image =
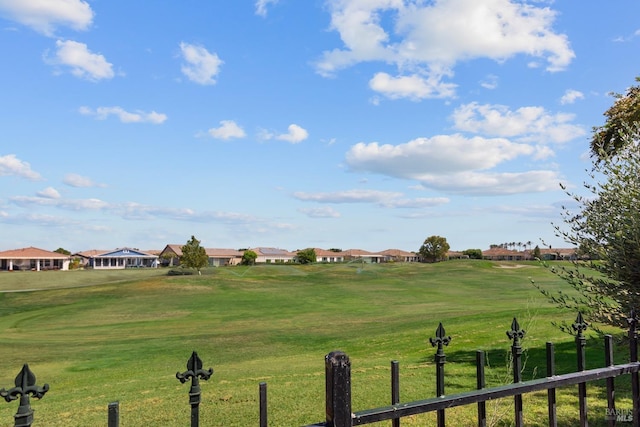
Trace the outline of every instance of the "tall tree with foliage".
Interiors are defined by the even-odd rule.
[[[426,260],[431,262],[435,262],[443,260],[446,256],[450,248],[450,246],[447,242],[446,238],[434,235],[427,238],[424,242],[420,248],[418,252],[421,257]]]
[[[616,152],[630,142],[628,128],[633,127],[635,123],[640,121],[640,86],[635,85],[628,88],[626,95],[614,93],[615,102],[604,114],[606,118],[605,124],[594,129],[590,145],[592,155],[596,158],[601,160],[616,154]],[[640,77],[636,77],[636,82],[640,82]]]
[[[565,190],[578,205],[578,212],[572,212],[566,207],[563,213],[564,227],[556,226],[556,234],[577,247],[591,259],[577,260],[568,268],[555,268],[555,272],[569,283],[577,292],[577,297],[565,293],[555,294],[540,289],[553,301],[562,307],[583,311],[589,320],[604,324],[626,327],[625,320],[632,309],[640,308],[640,179],[640,132],[637,123],[632,127],[626,126],[621,136],[622,144],[616,149],[615,156],[601,152],[601,157],[595,161],[589,177],[592,182],[583,184],[588,195],[579,195]]]
[[[296,260],[301,264],[306,264],[315,263],[317,260],[317,256],[314,248],[308,248],[303,250],[299,250],[296,255]]]
[[[200,246],[200,241],[193,236],[185,245],[181,247],[182,253],[180,260],[182,265],[188,268],[192,268],[197,270],[199,275],[201,273],[201,269],[208,265],[209,260],[204,247]]]

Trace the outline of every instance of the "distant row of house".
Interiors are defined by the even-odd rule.
[[[72,262],[78,263],[80,267],[95,269],[156,268],[160,266],[179,266],[182,253],[182,244],[169,244],[162,250],[143,251],[132,248],[121,248],[113,250],[90,250],[67,255],[33,247],[4,251],[0,252],[0,270],[10,271],[19,270],[68,270]],[[417,262],[421,260],[418,254],[397,249],[390,249],[379,252],[372,252],[356,249],[341,251],[316,248],[316,261],[323,263],[338,263],[354,261],[369,263],[402,262]],[[297,253],[277,248],[259,247],[250,249],[258,255],[254,262],[264,264],[294,263]],[[204,248],[209,259],[209,265],[213,267],[241,264],[244,251],[231,249]],[[518,251],[499,248],[492,248],[482,253],[484,259],[499,261],[521,261],[533,259],[532,251]],[[546,260],[575,259],[576,249],[540,249],[541,257]],[[467,258],[462,252],[449,252],[448,259]]]

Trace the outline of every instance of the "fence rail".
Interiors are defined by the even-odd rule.
[[[446,426],[446,409],[477,404],[477,426],[486,426],[486,402],[491,400],[513,397],[513,422],[518,427],[523,425],[523,411],[522,394],[547,390],[548,422],[549,426],[557,426],[556,401],[556,388],[578,385],[578,399],[580,426],[587,427],[587,384],[594,381],[604,380],[606,384],[607,408],[606,419],[609,426],[615,426],[618,421],[632,422],[633,427],[640,427],[640,392],[637,325],[638,319],[634,311],[628,319],[629,329],[629,363],[615,365],[613,361],[613,339],[611,335],[604,336],[605,352],[605,367],[586,370],[586,339],[584,335],[587,325],[580,312],[573,326],[575,333],[577,371],[559,375],[555,374],[555,355],[553,343],[546,343],[546,377],[522,382],[522,349],[519,342],[526,335],[514,318],[507,336],[512,340],[511,351],[513,367],[513,383],[485,389],[485,352],[480,350],[476,352],[476,367],[477,389],[446,396],[444,368],[446,361],[444,349],[451,341],[441,323],[436,330],[435,337],[430,339],[432,346],[437,347],[434,359],[436,366],[436,396],[422,400],[400,403],[399,363],[391,360],[391,405],[352,412],[351,402],[351,362],[347,354],[337,350],[325,356],[325,420],[305,427],[347,427],[363,425],[390,420],[392,427],[400,427],[401,418],[435,412],[438,427]],[[16,427],[31,427],[34,418],[30,403],[30,396],[40,399],[49,391],[49,385],[37,386],[35,376],[26,363],[15,380],[15,387],[8,390],[0,388],[0,395],[8,402],[20,399],[20,405],[14,417]],[[213,369],[203,370],[203,364],[195,351],[188,360],[186,372],[176,374],[176,378],[184,383],[190,380],[189,401],[191,408],[191,427],[199,427],[200,380],[208,380],[213,373]],[[616,410],[614,378],[625,375],[630,375],[633,407],[632,412],[623,414]],[[259,427],[268,427],[267,383],[261,382],[259,386]],[[108,427],[119,427],[120,415],[120,402],[111,402],[108,406]]]

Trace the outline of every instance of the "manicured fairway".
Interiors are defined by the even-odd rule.
[[[528,349],[525,379],[543,375],[545,342],[550,340],[569,355],[558,361],[558,370],[573,370],[573,340],[550,325],[550,320],[574,321],[575,313],[562,313],[548,303],[530,283],[531,278],[550,287],[566,286],[538,264],[506,264],[466,260],[434,264],[336,265],[227,267],[209,270],[201,276],[165,276],[167,270],[104,272],[92,271],[0,273],[0,289],[42,289],[46,290],[0,293],[0,345],[2,360],[0,387],[10,388],[23,363],[28,363],[41,384],[47,382],[52,387],[42,400],[31,401],[36,411],[34,426],[83,426],[106,425],[108,402],[121,401],[121,426],[183,426],[189,423],[188,384],[180,384],[174,373],[186,370],[186,362],[194,349],[215,372],[210,380],[202,382],[201,426],[257,426],[259,382],[268,383],[270,426],[298,426],[324,420],[324,357],[330,350],[343,350],[351,357],[354,411],[389,404],[389,361],[399,360],[401,368],[401,399],[407,401],[432,397],[435,391],[433,351],[428,341],[441,321],[452,341],[447,350],[447,394],[475,388],[475,349],[489,350],[489,386],[509,382],[506,357],[510,343],[505,333],[515,316],[527,333],[523,345]],[[0,405],[0,425],[11,425],[18,403]],[[589,364],[602,366],[600,343],[593,342]],[[459,417],[460,426],[472,421],[472,409],[452,412],[451,418]],[[545,406],[529,412],[530,425],[546,421],[536,414],[546,414]],[[508,421],[511,411],[507,403],[493,406],[497,420],[502,412]],[[428,425],[430,417],[415,417],[402,425]],[[577,417],[568,405],[566,417]]]

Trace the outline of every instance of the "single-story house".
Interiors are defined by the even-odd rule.
[[[327,263],[344,262],[344,252],[340,251],[341,252],[327,250],[318,248],[314,248],[316,255],[316,262]]]
[[[182,255],[182,245],[174,244],[168,244],[159,254],[160,261],[163,266],[176,266],[180,264],[180,258]]]
[[[493,247],[488,250],[482,251],[482,255],[484,260],[501,261],[521,261],[531,259],[531,257],[529,253],[525,251],[519,251],[513,250],[497,247]]]
[[[10,250],[0,252],[0,270],[6,270],[10,271],[19,270],[32,270],[36,271],[45,270],[69,270],[70,256],[63,254],[49,251],[33,247]]]
[[[208,259],[209,266],[218,267],[216,266],[236,265],[240,264],[244,252],[232,249],[204,248],[209,260]],[[180,265],[180,259],[182,256],[182,245],[174,244],[168,244],[159,254],[160,261],[163,266],[175,266]]]
[[[358,249],[351,249],[344,251],[345,257],[345,261],[354,261],[358,260],[367,263],[379,263],[384,261],[385,255],[378,253],[369,252],[364,250]]]
[[[114,269],[137,268],[157,268],[159,263],[157,255],[152,254],[131,248],[120,248],[115,250],[103,251],[92,250],[75,254],[88,260],[86,267],[96,269]]]
[[[257,254],[256,263],[282,263],[293,262],[298,253],[294,252],[290,252],[286,250],[277,248],[263,247],[249,249]]]
[[[209,259],[209,265],[214,267],[232,265],[237,265],[241,263],[244,252],[232,249],[205,248],[205,251]]]
[[[409,252],[398,249],[387,249],[378,253],[384,256],[383,261],[388,262],[418,262],[420,258],[418,254],[413,252]]]

